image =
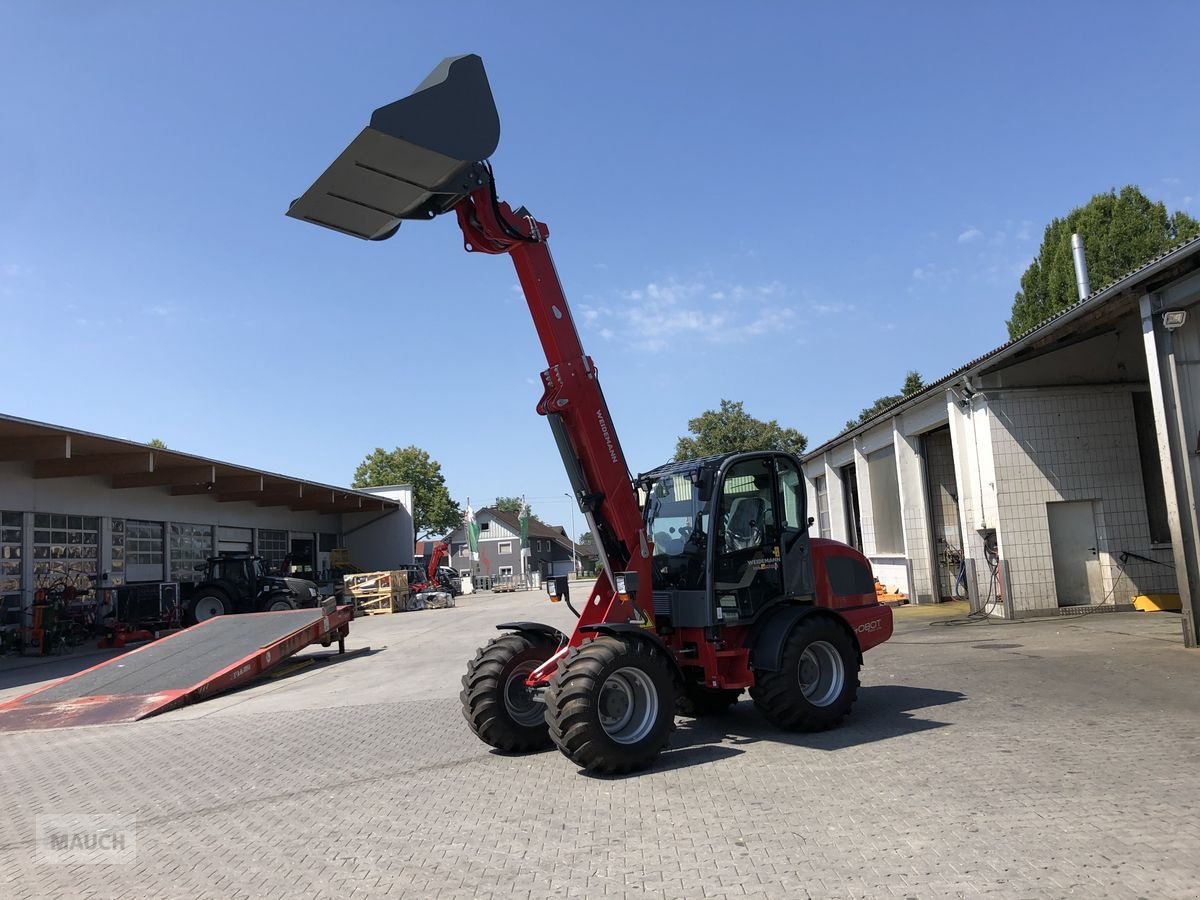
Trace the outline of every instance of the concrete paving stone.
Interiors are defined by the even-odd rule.
[[[351,635],[375,648],[370,656],[324,665],[141,724],[0,735],[0,896],[149,896],[638,897],[730,896],[743,897],[1195,897],[1200,779],[1192,764],[1200,732],[1200,656],[1138,632],[1139,621],[1025,626],[945,628],[900,619],[895,640],[868,654],[858,708],[842,730],[816,735],[780,735],[764,723],[745,699],[726,717],[681,723],[671,749],[654,771],[626,778],[590,779],[555,752],[503,758],[472,738],[457,708],[458,676],[475,647],[492,636],[491,621],[557,615],[531,596],[466,602],[456,609],[355,621]],[[107,867],[99,890],[94,866],[48,866],[33,859],[33,817],[43,811],[136,814],[139,857],[135,865]],[[1020,644],[1016,649],[976,649],[990,643]]]

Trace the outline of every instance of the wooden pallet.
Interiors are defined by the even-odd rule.
[[[391,614],[405,609],[408,595],[394,594],[389,593],[376,596],[357,596],[353,598],[358,615],[374,615]]]
[[[407,573],[401,570],[348,574],[343,577],[344,594],[352,599],[358,612],[365,615],[389,614],[406,609],[409,597]]]

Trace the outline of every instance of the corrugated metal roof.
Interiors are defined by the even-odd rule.
[[[875,425],[879,421],[912,404],[948,383],[1000,355],[1030,342],[1035,337],[1052,333],[1057,324],[1086,308],[1097,307],[1127,290],[1147,275],[1187,258],[1200,251],[1200,234],[1151,259],[1113,282],[1051,316],[1004,344],[966,363],[919,391],[902,398],[853,428],[841,432],[804,455],[801,460],[807,461],[823,453],[832,446]]]

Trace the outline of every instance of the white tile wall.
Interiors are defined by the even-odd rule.
[[[1132,560],[1122,568],[1118,556],[1124,550],[1170,563],[1170,551],[1151,550],[1131,397],[1128,392],[1099,390],[1002,394],[991,398],[992,423],[991,440],[995,467],[1001,553],[1008,566],[1014,608],[1018,611],[1057,607],[1046,505],[1050,501],[1095,501],[1098,546],[1108,603],[1127,604],[1136,593],[1171,592],[1176,590],[1171,568]]]

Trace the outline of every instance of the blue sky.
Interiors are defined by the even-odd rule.
[[[370,449],[417,444],[441,462],[453,497],[480,506],[498,495],[526,494],[546,520],[568,522],[567,484],[547,427],[534,412],[544,360],[508,260],[464,253],[453,217],[405,226],[391,242],[367,244],[285,218],[284,211],[382,105],[408,93],[443,56],[472,51],[484,56],[503,128],[495,164],[500,195],[543,219],[587,349],[596,361],[631,469],[643,471],[668,459],[688,420],[727,398],[806,433],[813,447],[916,367],[929,381],[1002,342],[1013,294],[1049,220],[1109,188],[1134,182],[1152,197],[1197,215],[1199,122],[1182,98],[1200,16],[1192,3],[980,4],[625,3],[583,4],[27,2],[0,6],[0,302],[6,413],[144,441],[157,436],[177,449],[331,483],[345,483]]]

